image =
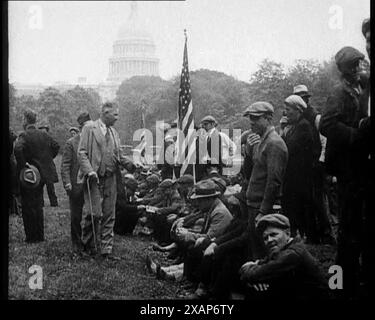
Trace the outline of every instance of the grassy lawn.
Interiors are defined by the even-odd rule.
[[[115,235],[114,253],[123,259],[119,261],[99,263],[95,260],[73,259],[71,253],[70,230],[70,217],[68,199],[60,181],[55,187],[59,202],[59,207],[50,207],[46,190],[44,195],[45,201],[44,215],[45,227],[45,242],[35,244],[26,244],[22,220],[21,216],[10,216],[9,221],[9,299],[173,299],[178,297],[180,290],[177,284],[170,282],[158,280],[149,274],[145,266],[145,257],[147,253],[160,260],[164,260],[163,254],[154,252],[149,248],[150,240],[131,236],[125,237]],[[35,264],[41,266],[43,270],[43,290],[31,290],[28,285],[29,279],[32,275],[28,273],[29,268]],[[60,173],[60,155],[56,160],[57,169]]]
[[[68,199],[60,181],[55,187],[59,202],[59,207],[50,207],[48,197],[45,190],[45,206],[44,210],[45,232],[45,242],[35,244],[25,244],[22,217],[13,215],[9,217],[9,299],[16,299],[154,299],[175,299],[185,292],[176,283],[159,280],[149,274],[145,266],[145,254],[150,254],[159,261],[166,262],[165,254],[153,252],[150,248],[151,240],[130,236],[115,236],[114,245],[114,253],[123,259],[115,262],[99,262],[95,260],[74,259],[71,254],[70,229],[70,219]],[[315,246],[310,248],[312,253],[320,260],[323,271],[327,274],[329,266],[333,264],[334,248],[330,246]],[[40,265],[43,270],[43,289],[30,290],[28,283],[31,276],[28,271],[32,265]],[[55,162],[59,173],[61,157],[59,155]]]

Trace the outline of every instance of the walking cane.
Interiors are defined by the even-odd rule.
[[[88,192],[89,204],[91,219],[92,224],[92,228],[94,240],[95,248],[96,252],[98,251],[97,249],[97,245],[95,229],[93,213],[92,207],[91,194],[90,187],[89,178],[87,178],[87,186]]]

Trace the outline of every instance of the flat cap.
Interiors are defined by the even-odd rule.
[[[48,132],[50,128],[48,124],[40,124],[38,127],[38,129],[46,129]]]
[[[80,126],[83,126],[84,123],[90,120],[91,120],[91,118],[88,112],[84,112],[82,113],[77,117],[77,121]]]
[[[173,187],[174,183],[175,182],[171,179],[167,179],[163,180],[159,185],[159,188],[162,189],[167,189]]]
[[[274,109],[272,105],[268,102],[263,101],[259,101],[257,102],[256,102],[247,107],[245,111],[243,116],[247,117],[248,116],[260,116],[266,114],[272,114],[274,113]]]
[[[203,119],[202,117],[201,123],[208,122],[212,122],[216,124],[217,123],[216,119],[212,116],[210,115],[205,116]]]
[[[189,174],[184,174],[186,175],[181,176],[177,181],[178,184],[189,185],[194,185],[194,178],[193,176]]]
[[[168,131],[171,127],[168,123],[164,122],[161,122],[159,126],[158,125],[158,129],[161,129],[159,130],[164,132],[164,133]]]
[[[155,184],[159,183],[159,178],[156,174],[152,174],[150,175],[146,178],[146,181],[149,183]]]
[[[78,133],[79,133],[79,129],[76,127],[70,127],[68,131],[70,131],[68,132],[74,131]]]
[[[285,99],[284,102],[285,104],[289,106],[297,109],[302,112],[306,109],[307,109],[307,106],[305,102],[300,96],[296,95],[291,95]]]
[[[308,91],[308,89],[306,85],[300,84],[302,85],[298,85],[293,88],[293,93],[294,95],[298,95],[302,97],[305,96],[311,97],[309,96],[311,96]]]
[[[288,229],[290,228],[290,224],[289,219],[285,216],[281,214],[275,213],[277,214],[268,214],[261,217],[256,224],[256,230],[261,234],[263,233],[265,229],[269,226],[276,227],[282,229]]]
[[[362,24],[362,33],[365,38],[366,38],[366,34],[369,30],[370,32],[370,18],[368,18],[364,20]]]
[[[342,73],[346,73],[356,62],[365,58],[364,54],[363,54],[355,48],[347,46],[348,47],[344,47],[337,52],[335,56],[335,61],[338,68]]]

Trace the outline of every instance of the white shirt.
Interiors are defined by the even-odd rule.
[[[104,136],[106,135],[107,131],[107,127],[101,119],[100,117],[99,119],[99,126]]]
[[[234,154],[236,154],[237,148],[236,144],[223,132],[219,132],[222,142],[221,148],[222,152],[222,159],[223,163],[228,164],[229,160],[233,157]],[[210,136],[211,138],[211,136],[215,130],[218,130],[216,128],[212,128],[207,132],[206,140],[206,142]]]

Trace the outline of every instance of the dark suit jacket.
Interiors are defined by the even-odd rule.
[[[72,192],[75,193],[81,191],[82,185],[77,183],[77,178],[79,169],[79,165],[77,156],[77,152],[80,139],[80,135],[76,135],[68,140],[65,145],[63,152],[61,166],[61,175],[62,181],[64,186],[70,183],[72,186]]]
[[[311,125],[305,118],[301,118],[298,123],[291,127],[283,138],[284,139],[288,149],[288,162],[284,178],[283,194],[290,194],[290,192],[294,192],[307,194],[311,192],[312,180],[313,156],[313,133]]]
[[[35,126],[29,126],[25,131],[21,133],[15,145],[14,152],[17,162],[18,173],[25,166],[26,162],[36,166],[40,172],[42,181],[45,183],[53,183],[58,182],[58,177],[53,159],[57,156],[60,147],[57,142],[49,135],[45,132],[36,129]]]
[[[247,203],[250,207],[259,209],[264,214],[270,213],[275,202],[280,196],[281,188],[288,159],[288,151],[284,141],[275,131],[275,130],[272,126],[264,135],[264,136],[259,144],[253,147],[252,168],[251,174],[246,193]]]
[[[342,180],[350,180],[359,178],[365,165],[364,164],[368,157],[368,140],[365,133],[359,128],[360,119],[368,117],[367,113],[369,94],[369,86],[366,78],[362,78],[360,83],[363,91],[360,95],[348,85],[344,81],[335,87],[331,95],[328,99],[320,121],[320,131],[327,139],[325,158],[327,169],[329,173],[338,177]]]

